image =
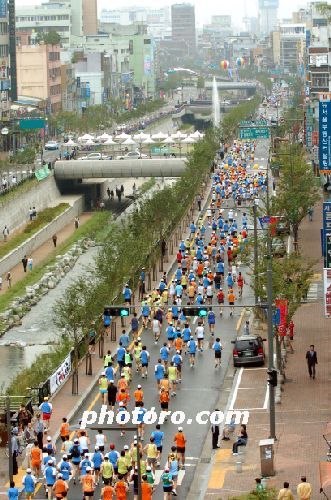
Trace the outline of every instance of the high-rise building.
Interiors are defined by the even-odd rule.
[[[0,55],[1,59],[0,72],[0,88],[1,92],[0,109],[0,121],[6,121],[9,117],[10,102],[9,95],[10,84],[9,73],[10,75],[9,66],[9,41],[8,20],[8,16],[7,1],[0,1]]]
[[[276,28],[277,24],[277,12],[279,4],[279,0],[259,0],[259,10],[260,32],[263,35],[267,35]]]
[[[94,35],[98,33],[98,29],[97,6],[97,0],[83,0],[82,6],[83,14],[83,35]]]
[[[193,5],[186,3],[182,3],[180,4],[173,4],[171,8],[172,36],[172,40],[177,43],[186,45],[187,49],[187,55],[190,56],[194,55],[196,48],[196,39],[195,16],[195,8]]]

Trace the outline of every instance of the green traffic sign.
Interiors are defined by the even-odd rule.
[[[27,119],[20,119],[19,122],[19,126],[20,130],[45,129],[45,120],[40,118],[29,118]]]
[[[240,139],[268,139],[270,135],[269,130],[269,128],[265,127],[254,128],[250,127],[252,128],[241,128],[240,131]]]
[[[265,120],[247,121],[246,122],[245,120],[240,122],[240,127],[254,127],[263,126],[267,126],[267,121]]]

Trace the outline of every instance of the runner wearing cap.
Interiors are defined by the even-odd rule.
[[[135,407],[140,407],[143,402],[144,395],[143,393],[142,386],[139,384],[138,383],[137,389],[134,391]]]
[[[81,479],[83,495],[84,500],[87,500],[94,497],[94,483],[92,475],[92,469],[89,465],[86,469],[86,473]]]
[[[70,477],[72,473],[72,467],[66,454],[64,454],[61,461],[58,463],[57,467],[58,471],[62,474],[62,477],[64,481],[69,481]]]
[[[170,472],[168,467],[166,467],[162,475],[161,476],[161,480],[163,487],[164,496],[164,500],[170,500],[172,496],[172,489],[173,483],[171,477]]]
[[[94,481],[95,485],[99,485],[100,475],[101,466],[103,461],[103,456],[98,446],[95,446],[95,450],[91,458],[92,463],[94,472]]]
[[[75,485],[76,483],[76,478],[77,474],[79,471],[79,466],[81,461],[81,457],[83,453],[83,451],[79,443],[79,439],[75,437],[73,445],[69,451],[70,452],[72,468],[73,468],[73,481]]]
[[[45,486],[45,492],[47,496],[48,500],[53,498],[53,487],[55,483],[56,479],[56,469],[54,466],[54,461],[53,459],[49,459],[47,463],[47,465],[44,470]]]
[[[185,456],[186,442],[186,438],[183,432],[183,428],[182,427],[178,427],[178,432],[176,433],[174,437],[174,441],[176,445],[178,457],[178,459],[179,465],[181,461],[181,468],[184,469],[185,467]]]
[[[25,493],[25,498],[29,500],[34,496],[35,491],[35,487],[37,480],[33,474],[32,476],[32,471],[29,467],[26,470],[26,474],[23,478],[22,481],[23,490]]]
[[[48,397],[44,397],[44,401],[43,402],[40,406],[39,408],[42,413],[42,419],[44,423],[45,427],[45,429],[43,430],[47,431],[50,425],[50,422],[53,409],[52,404],[48,401]]]
[[[89,453],[85,453],[83,458],[79,466],[79,467],[81,474],[81,478],[87,474],[87,469],[92,467],[92,463],[89,457]]]

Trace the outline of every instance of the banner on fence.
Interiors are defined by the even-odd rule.
[[[70,353],[67,357],[50,378],[50,394],[53,395],[60,386],[65,382],[69,375],[71,370],[71,357]]]

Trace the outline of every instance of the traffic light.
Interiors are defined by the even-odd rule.
[[[270,369],[272,370],[267,370],[267,374],[269,375],[268,382],[269,385],[275,387],[277,386],[277,370],[275,369]]]
[[[104,309],[104,316],[119,317],[125,317],[129,316],[130,312],[130,308],[128,307],[109,306],[105,306]]]
[[[191,316],[196,316],[202,318],[206,317],[208,315],[208,311],[206,307],[204,306],[185,306],[187,307],[183,307],[182,309],[184,316],[188,317]]]

